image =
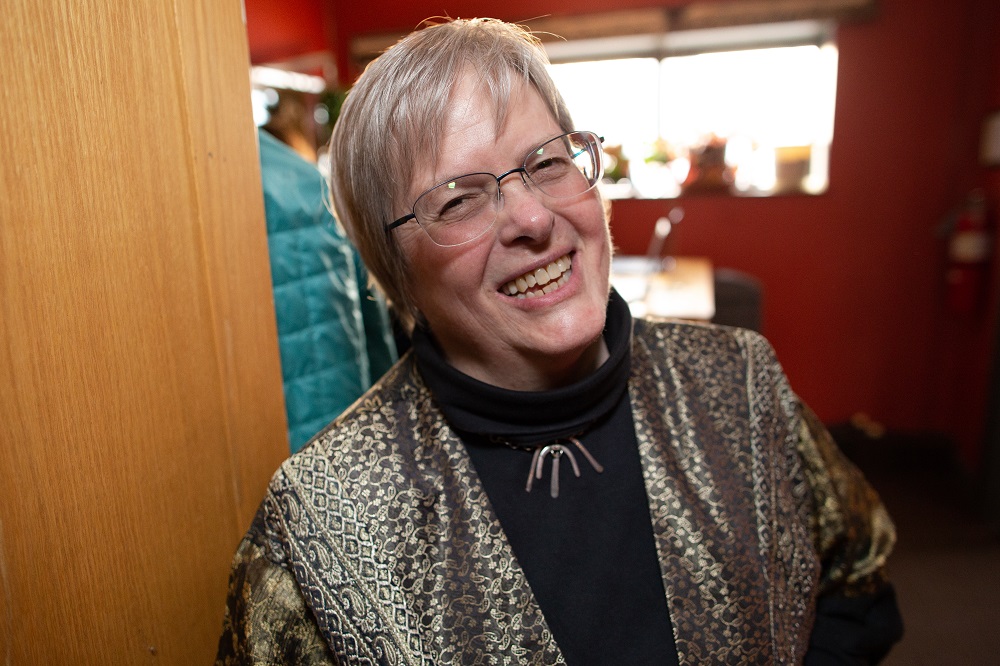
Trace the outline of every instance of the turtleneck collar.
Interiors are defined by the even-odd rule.
[[[605,328],[603,333],[610,357],[592,374],[572,384],[557,389],[537,392],[504,389],[482,382],[463,373],[448,364],[429,330],[417,327],[413,335],[413,348],[418,368],[426,384],[434,395],[439,407],[453,427],[460,431],[488,436],[518,444],[528,444],[546,441],[579,433],[611,413],[625,392],[629,375],[632,322],[627,303],[612,289],[609,300]]]

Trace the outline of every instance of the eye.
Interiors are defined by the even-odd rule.
[[[461,192],[457,192],[447,186],[443,186],[429,195],[424,203],[424,217],[427,222],[436,223],[453,223],[462,221],[476,216],[486,207],[491,204],[487,193],[480,189],[468,189]]]
[[[438,216],[443,218],[460,214],[463,208],[468,208],[477,195],[471,194],[466,194],[454,197],[440,204],[440,209],[438,212]]]
[[[528,166],[528,175],[537,183],[542,183],[565,176],[573,169],[573,164],[568,155],[562,154],[546,155],[539,161]]]
[[[568,164],[570,160],[565,156],[548,156],[540,162],[534,165],[533,166],[534,170],[538,171],[556,168],[565,168]]]

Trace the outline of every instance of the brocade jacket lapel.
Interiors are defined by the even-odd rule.
[[[271,549],[286,547],[298,585],[304,591],[319,628],[335,654],[348,656],[347,664],[496,664],[548,666],[565,663],[460,439],[451,431],[416,371],[412,357],[398,364],[381,382],[381,388],[356,404],[347,428],[334,425],[313,445],[303,450],[275,476],[267,502],[274,502],[267,531],[277,537]]]
[[[693,326],[655,326],[636,320],[630,396],[665,589],[681,664],[776,664],[801,662],[808,642],[813,609],[811,601],[819,571],[809,520],[809,499],[796,449],[797,402],[789,389],[768,345],[760,337],[745,332]]]

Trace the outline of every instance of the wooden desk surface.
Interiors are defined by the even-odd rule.
[[[715,314],[713,279],[713,266],[708,258],[682,257],[667,257],[661,262],[650,263],[645,257],[624,256],[613,259],[611,283],[628,303],[634,316],[649,316],[709,321]]]

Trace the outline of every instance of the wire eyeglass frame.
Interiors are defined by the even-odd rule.
[[[503,205],[502,180],[514,174],[520,174],[523,183],[532,192],[550,199],[564,199],[582,195],[593,189],[603,176],[602,137],[588,131],[572,131],[550,138],[529,151],[521,166],[497,175],[481,172],[467,174],[449,179],[428,189],[415,200],[411,213],[385,225],[386,234],[413,219],[436,245],[452,247],[474,241],[492,229]]]

